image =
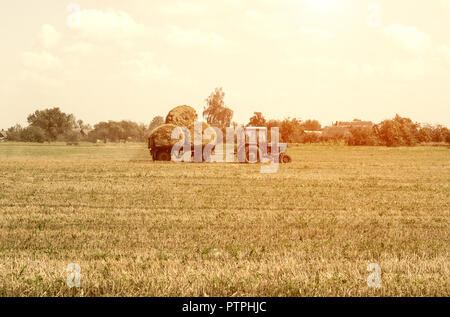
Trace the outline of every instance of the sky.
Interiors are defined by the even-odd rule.
[[[234,121],[245,124],[255,111],[262,112],[266,118],[282,118],[317,119],[324,125],[356,118],[375,122],[394,117],[396,113],[419,122],[450,126],[450,0],[380,0],[376,1],[356,0],[127,0],[80,0],[76,1],[52,0],[28,1],[0,1],[0,35],[3,40],[0,44],[0,128],[7,128],[17,123],[26,125],[26,116],[38,109],[57,107],[91,124],[108,120],[131,120],[148,124],[155,115],[165,116],[172,107],[191,104],[200,114],[209,94],[217,87],[224,87],[225,102],[234,112]]]

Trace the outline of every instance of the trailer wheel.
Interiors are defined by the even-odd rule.
[[[247,163],[247,150],[244,144],[243,144],[239,146],[238,147],[236,151],[237,156],[239,163]],[[239,161],[240,157],[239,154],[242,152],[240,151],[244,151],[244,159],[243,161]]]
[[[156,160],[159,161],[169,161],[171,160],[171,156],[167,151],[161,150],[157,152],[156,156]]]

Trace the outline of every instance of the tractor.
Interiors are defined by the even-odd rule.
[[[267,127],[245,127],[245,144],[240,145],[240,149],[245,146],[245,163],[253,163],[262,162],[267,159],[273,159],[272,155],[273,151],[273,144],[267,142]],[[292,161],[291,157],[286,154],[287,148],[288,147],[287,143],[279,143],[278,146],[279,159],[279,163],[291,163]],[[250,137],[250,135],[254,135],[256,137]],[[239,147],[237,153],[239,156]]]

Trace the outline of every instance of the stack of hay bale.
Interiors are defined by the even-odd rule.
[[[176,126],[172,124],[163,124],[152,131],[149,138],[150,142],[153,145],[150,147],[171,147],[178,141],[176,140],[172,140],[171,137],[172,131],[178,126]]]
[[[167,152],[167,150],[175,145],[179,140],[171,138],[172,132],[176,127],[184,127],[189,129],[191,138],[191,145],[194,145],[194,123],[198,118],[196,111],[191,106],[182,105],[184,106],[179,106],[171,110],[167,115],[165,123],[151,131],[149,138],[149,148],[151,148],[153,158],[157,160],[158,152],[163,151]],[[202,131],[204,131],[211,126],[206,123],[202,122]],[[205,145],[211,140],[202,140],[202,144]],[[166,159],[167,159],[167,155],[161,155]]]

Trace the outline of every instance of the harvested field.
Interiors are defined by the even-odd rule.
[[[450,225],[450,151],[444,147],[388,148],[378,147],[302,146],[288,148],[294,163],[281,166],[277,174],[259,174],[259,165],[152,162],[144,144],[82,144],[76,147],[55,144],[45,145],[1,143],[0,151],[0,296],[450,296],[449,237]],[[68,289],[66,266],[77,262],[81,267],[81,288]],[[367,282],[369,263],[378,263],[382,271],[380,288],[369,288]]]

